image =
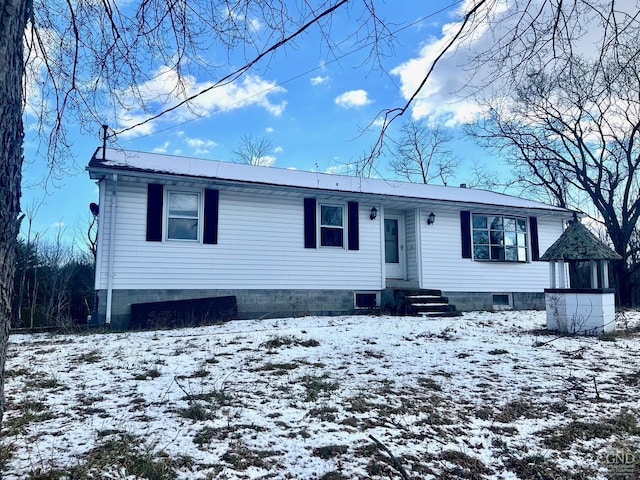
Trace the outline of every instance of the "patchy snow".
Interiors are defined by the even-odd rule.
[[[8,459],[1,475],[4,479],[32,478],[49,472],[49,478],[65,478],[73,469],[84,468],[85,478],[145,478],[128,459],[137,453],[165,466],[166,476],[148,474],[148,478],[218,479],[285,478],[305,479],[430,478],[609,478],[640,470],[640,428],[635,421],[640,414],[640,337],[633,332],[610,339],[558,336],[544,332],[545,313],[536,311],[514,312],[470,312],[459,318],[443,319],[379,316],[311,317],[253,321],[235,321],[216,326],[164,331],[69,335],[11,335],[6,382],[7,408],[1,445]],[[627,312],[618,325],[632,329],[640,323],[640,313]]]

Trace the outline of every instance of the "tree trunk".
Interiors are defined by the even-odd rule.
[[[621,307],[632,307],[632,276],[628,268],[626,268],[626,260],[621,260],[619,261],[612,262],[613,277],[618,297],[618,305]]]
[[[12,309],[17,239],[19,228],[21,173],[23,158],[23,125],[22,121],[23,101],[22,83],[24,70],[23,59],[23,36],[30,7],[30,0],[0,0],[0,228],[0,428],[5,405],[4,396],[4,371]]]

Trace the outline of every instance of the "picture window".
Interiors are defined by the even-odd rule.
[[[473,255],[475,260],[484,261],[517,262],[527,262],[527,227],[525,218],[482,215],[474,214],[472,218],[472,227]]]

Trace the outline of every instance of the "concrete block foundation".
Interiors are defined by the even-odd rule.
[[[455,305],[458,311],[486,311],[512,309],[515,310],[545,310],[545,298],[543,292],[457,292],[445,291],[441,294],[449,299],[449,303]]]
[[[239,319],[271,318],[294,317],[312,315],[343,315],[365,313],[365,310],[355,308],[355,290],[332,290],[324,289],[312,290],[260,289],[174,290],[113,290],[111,328],[118,330],[124,330],[130,328],[132,304],[213,297],[236,296]],[[442,292],[459,311],[468,311],[481,310],[485,311],[509,309],[520,310],[545,310],[545,298],[543,292]],[[106,316],[106,290],[97,291],[98,305],[96,313],[92,317],[91,324],[104,324]]]
[[[233,295],[237,298],[238,319],[273,318],[293,317],[311,315],[339,315],[356,313],[354,302],[354,291],[346,290],[270,290],[264,289],[246,290],[242,289],[234,290],[229,289],[209,290],[174,290],[113,290],[112,302],[111,329],[124,330],[130,328],[131,310],[131,304],[212,297],[219,297]],[[91,321],[95,324],[104,324],[106,316],[106,291],[98,291],[98,309]]]

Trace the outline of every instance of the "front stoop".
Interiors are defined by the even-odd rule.
[[[453,305],[449,304],[447,297],[443,297],[441,290],[419,289],[393,289],[393,303],[397,314],[404,315],[408,315],[426,317],[454,317],[463,315]]]

